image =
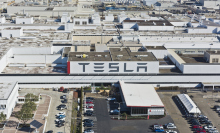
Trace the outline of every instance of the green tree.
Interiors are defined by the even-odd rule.
[[[18,112],[16,115],[17,118],[25,124],[26,124],[27,121],[31,119],[32,119],[33,115],[33,112],[36,111],[37,107],[37,106],[34,101],[36,100],[32,100],[30,99],[35,99],[37,98],[38,100],[38,97],[30,93],[29,92],[26,96],[25,94],[25,102],[22,106],[21,110],[19,111]]]
[[[0,122],[7,120],[6,119],[6,115],[4,114],[2,113],[4,112],[1,112],[0,117]]]
[[[28,101],[38,101],[39,100],[38,96],[35,95],[31,93],[29,93],[25,95],[25,102]]]

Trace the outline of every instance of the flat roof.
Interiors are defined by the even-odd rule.
[[[173,26],[169,21],[165,20],[149,20],[151,21],[147,21],[138,23],[139,26]]]
[[[153,85],[149,84],[129,84],[122,82],[124,81],[119,81],[124,98],[127,107],[164,107],[164,105],[161,100],[154,88]]]
[[[130,48],[126,48],[122,47],[123,48],[109,48],[111,54],[112,60],[113,61],[158,61],[156,57],[150,52],[142,51],[136,52],[132,52],[131,53]]]
[[[7,100],[9,97],[14,88],[17,83],[18,82],[0,82],[0,99],[3,100]]]
[[[111,61],[111,58],[109,52],[70,52],[68,56],[68,61]],[[80,57],[84,54],[86,55],[86,58],[84,58]]]
[[[165,50],[167,49],[163,46],[146,46],[146,49],[151,50]]]
[[[220,55],[220,51],[205,51],[208,53],[214,55]]]
[[[204,55],[192,54],[182,54],[184,55],[179,55],[181,59],[182,58],[186,63],[209,63],[207,62],[206,61],[204,58]]]

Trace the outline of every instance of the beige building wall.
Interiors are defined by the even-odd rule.
[[[217,63],[219,63],[220,61],[220,55],[218,55],[212,54],[214,55],[210,55],[210,58],[209,63],[214,63],[211,61],[214,59],[212,58],[218,59],[218,62],[214,62]]]
[[[70,52],[90,52],[90,46],[71,46],[71,48]]]
[[[91,44],[105,44],[113,38],[113,36],[73,36],[73,41],[82,40],[89,40]]]

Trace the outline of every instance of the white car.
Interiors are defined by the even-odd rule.
[[[58,112],[60,113],[56,114],[56,116],[65,115],[65,112]]]
[[[176,133],[178,132],[173,130],[170,130],[166,131],[166,133]]]
[[[63,119],[57,119],[54,121],[58,122],[61,121],[65,121],[65,118],[61,118]]]
[[[91,110],[89,111],[94,111],[94,109],[92,108],[86,108],[86,111]]]
[[[154,125],[154,127],[152,128],[157,129],[163,129],[163,126],[161,125]]]
[[[164,126],[168,129],[176,129],[176,127],[173,123],[169,123]]]
[[[204,126],[203,128],[206,130],[213,129],[217,129],[215,127],[211,126]]]
[[[86,104],[86,106],[94,106],[94,104]]]
[[[210,129],[209,128],[208,133],[219,133],[218,130],[214,129]]]
[[[207,116],[203,115],[199,115],[196,117],[201,118],[207,118]]]
[[[83,132],[86,133],[94,133],[94,131],[93,130],[89,128],[90,129],[87,129]]]

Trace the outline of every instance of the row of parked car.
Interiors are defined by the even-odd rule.
[[[85,106],[85,111],[84,115],[87,116],[92,116],[94,111],[94,100],[93,102],[94,98],[92,97],[86,97]],[[84,119],[83,122],[83,126],[86,127],[94,127],[94,121],[91,119]],[[84,130],[84,133],[94,133],[94,130],[92,128],[88,128]]]
[[[60,112],[57,114],[56,114],[55,118],[56,116],[55,124],[58,124],[55,126],[60,127],[64,126],[65,120],[66,117],[65,112]],[[59,110],[63,110],[67,109],[67,105],[63,104],[61,104],[56,108]],[[68,99],[67,95],[63,95],[61,98],[62,100],[63,98],[62,103],[67,103],[67,99]]]
[[[219,133],[217,129],[216,130],[216,126],[215,128],[212,123],[207,117],[208,116],[202,115],[192,115],[188,114],[187,116],[186,114],[186,118],[191,125],[192,129],[195,133]]]
[[[176,133],[178,132],[173,130],[169,130],[165,131],[164,129],[176,129],[177,127],[173,124],[175,123],[170,123],[163,125],[159,125],[157,124],[153,125],[153,131],[158,132],[172,133]]]

